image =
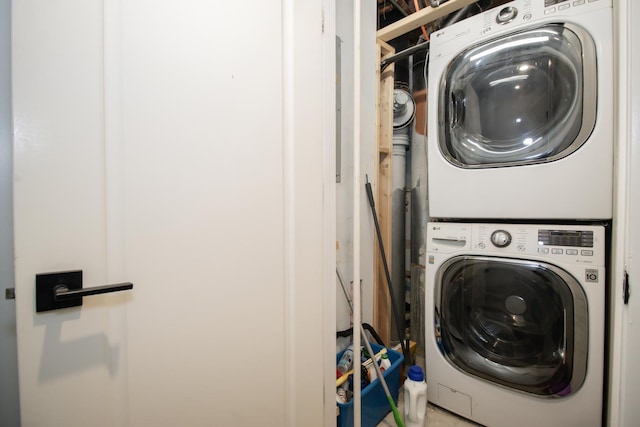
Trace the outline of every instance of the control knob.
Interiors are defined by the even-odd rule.
[[[511,243],[512,239],[511,235],[508,231],[504,230],[495,230],[491,235],[491,241],[493,245],[499,248],[507,247]]]
[[[518,10],[514,7],[505,7],[499,11],[496,17],[496,22],[499,24],[505,24],[512,21],[517,16]]]

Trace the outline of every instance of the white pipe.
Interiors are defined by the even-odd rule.
[[[390,290],[393,294],[394,306],[394,314],[391,319],[391,343],[401,342],[404,338],[404,333],[406,326],[404,308],[405,295],[406,225],[405,217],[406,203],[406,186],[407,152],[410,142],[410,134],[416,109],[414,100],[407,91],[400,89],[395,89],[393,93],[393,127],[392,188],[391,218],[392,222],[392,238],[390,250],[391,256],[391,269],[392,285]]]
[[[406,328],[405,315],[405,268],[406,235],[405,231],[406,223],[405,219],[406,213],[406,170],[407,154],[410,138],[408,134],[409,128],[394,130],[393,139],[392,172],[392,204],[391,208],[392,228],[392,241],[389,250],[391,254],[391,270],[392,284],[391,291],[396,302],[394,305],[398,312],[391,317],[391,329],[390,340],[392,344],[404,340],[404,332]]]
[[[354,395],[353,399],[354,405],[354,427],[361,427],[361,371],[359,367],[361,356],[361,306],[360,283],[360,233],[361,179],[360,163],[361,137],[361,74],[361,0],[354,0],[353,34],[354,38],[354,74],[353,79],[354,83],[353,134],[353,159],[354,164],[353,173],[353,289],[353,345],[354,357],[353,361],[354,369]]]

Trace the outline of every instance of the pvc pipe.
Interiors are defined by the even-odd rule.
[[[406,328],[405,313],[405,280],[406,220],[406,179],[407,151],[410,139],[407,128],[400,131],[394,131],[393,140],[392,173],[392,205],[391,210],[392,226],[391,259],[392,289],[399,313],[391,317],[391,345],[405,339],[404,333]]]
[[[445,27],[453,24],[461,20],[470,10],[472,6],[476,5],[476,3],[475,3],[468,5],[460,9],[456,12],[449,18],[447,20],[441,27]]]
[[[425,314],[425,280],[426,252],[426,230],[429,219],[428,214],[427,183],[427,103],[426,72],[425,65],[427,58],[415,55],[412,69],[413,83],[412,94],[416,103],[416,114],[414,123],[411,127],[412,131],[410,150],[411,161],[410,165],[411,177],[410,181],[411,203],[411,229],[410,233],[411,247],[410,265],[411,269],[410,304],[411,308],[410,321],[411,328],[410,333],[411,339],[416,342],[415,363],[424,368],[425,338],[425,329],[426,325]]]
[[[361,357],[361,322],[360,267],[360,235],[361,175],[360,164],[361,158],[360,154],[361,146],[361,55],[361,0],[354,0],[354,16],[353,20],[354,52],[353,80],[354,85],[353,121],[353,243],[353,316],[353,339],[354,363],[360,364]],[[354,427],[361,427],[361,369],[354,369],[354,407]]]
[[[401,51],[393,55],[387,57],[380,61],[380,67],[383,69],[390,64],[409,57],[422,51],[428,50],[430,47],[430,41],[424,41],[414,46]]]
[[[394,113],[393,122],[394,129],[393,134],[392,179],[392,202],[391,207],[392,229],[392,240],[390,249],[391,259],[392,289],[394,300],[398,303],[394,306],[397,311],[391,319],[391,338],[392,344],[397,342],[404,341],[406,325],[405,316],[405,292],[406,212],[406,187],[407,153],[410,142],[410,132],[415,114],[415,102],[409,93],[401,89],[394,89],[393,108]]]

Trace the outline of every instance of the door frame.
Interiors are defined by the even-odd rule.
[[[11,0],[0,0],[0,237],[0,289],[14,287],[13,215],[12,190],[12,177],[13,173],[12,160],[13,153],[12,144],[11,67]],[[15,300],[2,300],[0,311],[0,381],[0,424],[10,427],[18,427],[20,423],[20,415],[18,379],[17,344],[15,308]]]

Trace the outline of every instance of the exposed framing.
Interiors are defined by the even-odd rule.
[[[474,3],[478,0],[450,0],[435,8],[427,7],[416,12],[385,27],[377,31],[376,36],[378,41],[387,42],[409,32],[414,30],[435,20],[447,15],[472,3]]]
[[[394,73],[394,64],[389,64],[382,72],[378,66],[376,72],[377,81],[376,130],[377,157],[376,168],[376,210],[380,227],[381,238],[385,249],[388,265],[392,263],[390,251],[392,235],[391,221],[392,177],[393,105]],[[427,7],[376,31],[378,64],[383,59],[395,54],[395,49],[391,46],[387,42],[473,3],[478,0],[450,0],[435,8]],[[384,269],[379,248],[374,243],[373,314],[374,326],[381,339],[388,343],[390,342],[391,316],[391,302]]]
[[[394,65],[392,64],[381,70],[377,66],[377,83],[376,128],[377,132],[376,139],[377,160],[375,165],[377,186],[375,194],[376,200],[376,211],[380,228],[381,239],[385,249],[391,248],[392,161],[393,113]],[[378,245],[374,244],[373,315],[375,328],[381,339],[388,343],[390,339],[391,312],[390,307],[390,296],[386,284],[386,276]],[[377,53],[378,63],[383,59],[394,54],[396,49],[383,41],[377,40]],[[391,260],[388,250],[385,254],[390,266]]]

